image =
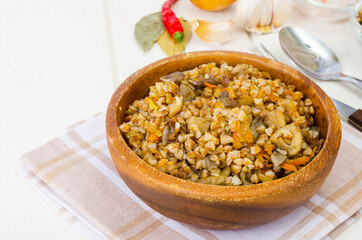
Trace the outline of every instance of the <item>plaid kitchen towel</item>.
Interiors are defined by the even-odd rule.
[[[300,207],[288,215],[271,223],[249,229],[228,231],[212,230],[203,229],[167,218],[149,207],[133,194],[120,177],[114,166],[107,149],[105,126],[105,113],[99,113],[68,128],[64,134],[21,157],[22,164],[19,170],[26,180],[49,201],[66,220],[84,235],[86,239],[234,239],[332,239],[360,217],[362,204],[361,170],[362,140],[362,134],[342,121],[342,140],[339,153],[332,171],[318,193]]]

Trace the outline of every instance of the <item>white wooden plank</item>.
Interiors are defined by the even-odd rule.
[[[105,110],[110,97],[113,91],[112,75],[104,13],[103,2],[96,0],[36,0],[32,1],[20,0],[0,2],[0,107],[1,111],[0,124],[0,188],[2,192],[0,202],[0,239],[83,239],[73,228],[50,208],[48,204],[16,174],[17,160],[19,155],[33,148],[58,135],[66,126],[94,113]]]

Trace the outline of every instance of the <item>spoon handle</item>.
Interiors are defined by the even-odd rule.
[[[336,79],[339,80],[346,81],[352,83],[358,87],[358,88],[362,90],[362,80],[354,77],[342,74]]]

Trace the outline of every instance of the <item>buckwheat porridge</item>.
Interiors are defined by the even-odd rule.
[[[150,87],[149,95],[143,99],[134,101],[129,107],[125,120],[119,127],[132,150],[147,163],[167,174],[199,183],[222,185],[247,185],[267,182],[286,176],[302,168],[316,156],[322,146],[323,140],[319,138],[319,128],[313,125],[315,111],[312,100],[304,97],[302,92],[295,90],[295,86],[285,84],[279,79],[272,79],[269,73],[260,71],[251,65],[241,64],[230,66],[223,62],[219,67],[216,63],[208,63],[187,71],[174,73],[161,77],[161,81]]]

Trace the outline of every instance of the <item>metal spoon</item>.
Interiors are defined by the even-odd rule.
[[[294,64],[295,64],[308,74],[320,80],[337,80],[346,81],[355,84],[358,88],[362,89],[362,80],[354,77],[348,76],[342,73],[341,72],[341,66],[337,57],[331,49],[318,39],[309,33],[301,29],[293,27],[283,27],[279,33],[279,40],[282,48]]]

